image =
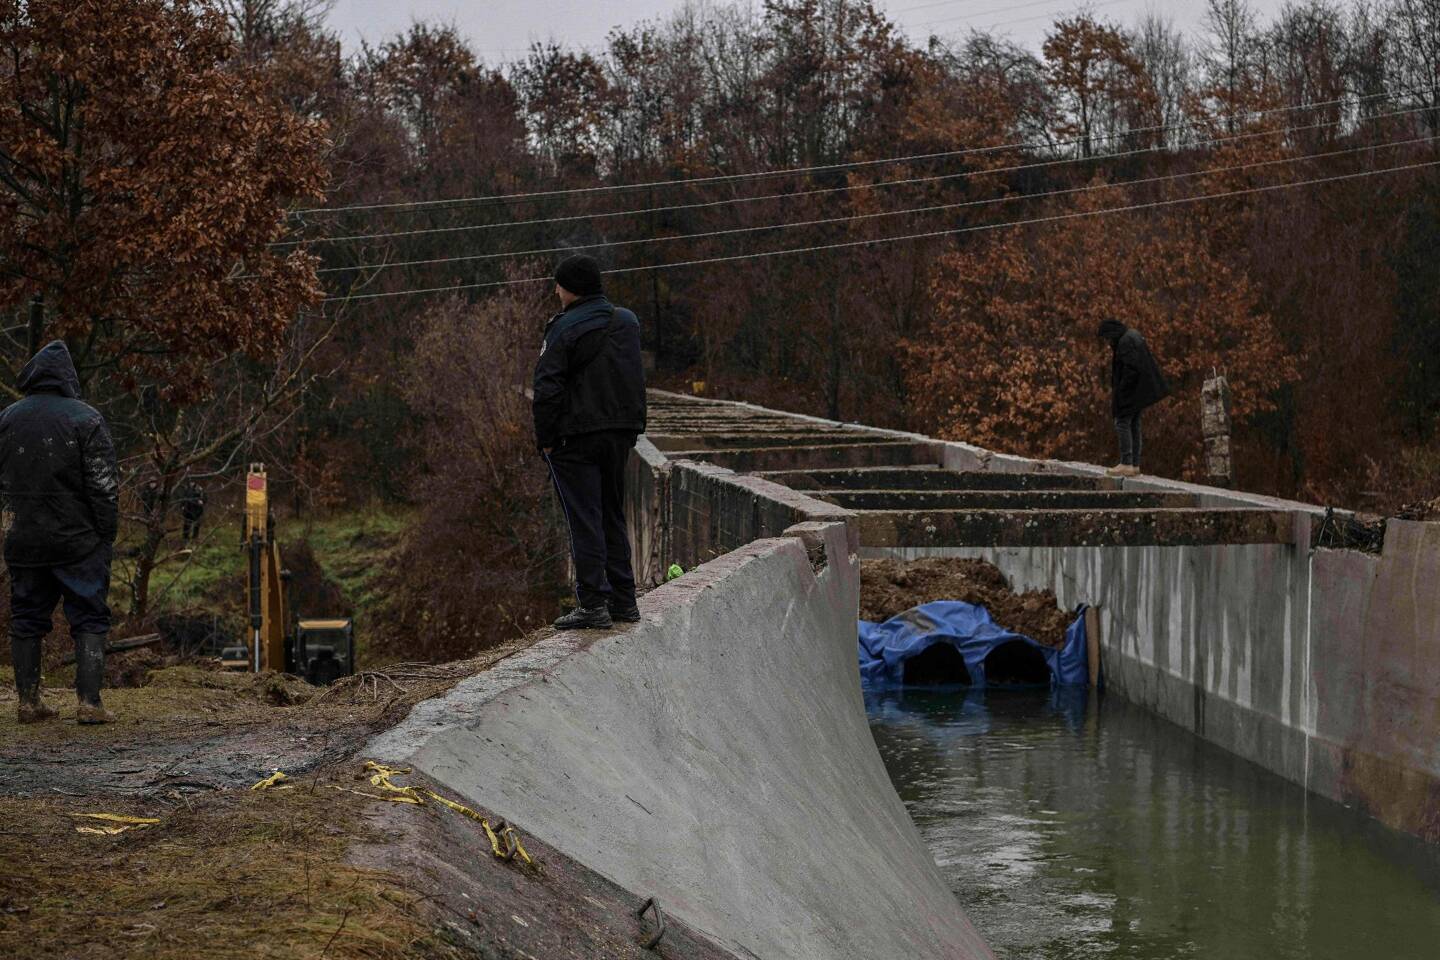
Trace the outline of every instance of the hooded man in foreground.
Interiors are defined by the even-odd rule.
[[[113,544],[118,526],[118,476],[114,447],[103,416],[81,400],[78,377],[64,341],[56,340],[45,346],[24,367],[16,384],[25,397],[0,412],[0,492],[6,512],[5,558],[11,583],[11,646],[22,724],[55,718],[56,712],[44,703],[40,687],[41,648],[44,637],[49,633],[56,604],[62,600],[76,650],[77,722],[102,723],[116,719],[101,704],[100,690],[104,669],[104,645],[110,628],[109,591]]]
[[[629,454],[646,423],[646,402],[638,320],[631,311],[613,305],[604,297],[602,272],[592,257],[574,256],[562,261],[555,274],[555,291],[564,309],[549,321],[534,376],[533,413],[537,446],[548,464],[569,528],[579,607],[554,622],[558,629],[609,628],[614,621],[632,622],[640,620],[624,513],[624,475]]]

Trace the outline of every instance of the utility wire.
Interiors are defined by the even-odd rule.
[[[497,229],[710,208],[739,204],[918,184],[1090,162],[1106,161],[1166,151],[1162,145],[1087,157],[1068,157],[992,169],[981,169],[869,183],[848,184],[840,186],[616,211],[606,211],[485,224],[476,224],[280,241],[270,244],[271,247],[392,239],[417,236]],[[1338,126],[1349,121],[1334,120],[1314,124],[1248,132],[1195,141],[1187,145],[1189,149],[1269,136],[1280,136]],[[1425,112],[1430,108],[1418,107],[1359,118],[1365,123]],[[1180,125],[1095,137],[1092,141],[1164,129],[1177,129]],[[1296,109],[1312,109],[1289,107],[1267,112],[1292,111]]]
[[[1360,146],[1315,154],[1271,159],[1230,166],[1190,171],[1141,179],[1098,184],[1026,194],[1019,194],[944,204],[794,222],[722,229],[697,233],[613,241],[602,244],[608,248],[701,239],[741,234],[845,223],[902,215],[936,212],[1082,194],[1096,191],[1149,185],[1186,179],[1324,159],[1376,150],[1436,142],[1438,135],[1407,140]],[[576,249],[575,245],[507,252],[498,252],[323,268],[316,272],[321,274],[357,270],[374,270],[503,259],[512,259],[571,252]]]
[[[895,9],[883,9],[882,12],[888,17],[893,17],[899,14],[931,9],[938,7],[952,7],[956,5],[957,0],[938,0],[932,2]],[[980,17],[1049,5],[1055,0],[1030,0],[1030,2],[997,9],[975,12],[968,15]]]
[[[613,269],[605,272],[610,275],[743,261],[942,237],[1069,221],[1088,217],[1149,210],[1358,179],[1385,174],[1435,167],[1440,164],[1437,160],[1315,179],[1249,188],[1087,211],[1081,211],[1030,219],[836,243]],[[325,298],[321,303],[351,300],[366,300],[507,286],[552,281],[551,276],[518,279]]]
[[[1000,27],[1051,19],[1063,15],[1059,8],[1049,13],[1006,20],[982,25],[976,29],[983,31],[993,30]],[[970,16],[956,16],[912,25],[906,29],[916,29],[952,23],[973,23],[981,17],[1010,11],[1002,9],[989,11],[989,13]],[[1080,5],[1071,9],[1078,15],[1092,10],[1116,5],[1127,0],[1103,0],[1103,2]],[[1021,9],[1024,7],[1013,7],[1009,9]],[[1040,4],[1029,4],[1025,6],[1036,6]]]
[[[384,210],[409,211],[425,210],[447,205],[502,203],[566,196],[589,195],[663,187],[732,182],[825,172],[1014,150],[1052,149],[1086,144],[1087,137],[1067,141],[1007,144],[887,158],[753,172],[553,190],[442,199],[310,208],[291,211],[292,218],[313,214],[330,214]],[[1313,104],[1293,106],[1216,119],[1234,120],[1265,115],[1269,113],[1322,108],[1397,96],[1390,92],[1357,98],[1344,98]],[[1150,128],[1137,128],[1104,136],[1087,138],[1089,142],[1164,130],[1176,125],[1161,125]]]

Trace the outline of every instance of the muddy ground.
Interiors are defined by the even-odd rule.
[[[0,957],[197,960],[234,957],[572,960],[659,957],[711,960],[729,956],[672,920],[657,952],[640,947],[652,923],[635,915],[642,901],[521,832],[538,870],[495,859],[481,823],[438,803],[398,803],[370,781],[360,752],[372,734],[402,719],[414,703],[437,694],[525,645],[517,644],[462,663],[441,666],[397,665],[319,691],[287,676],[228,674],[193,665],[157,666],[138,687],[106,690],[106,703],[122,720],[100,728],[75,725],[73,695],[51,688],[46,700],[63,711],[59,722],[21,727],[15,721],[15,694],[7,674],[0,681]],[[278,768],[287,777],[262,791],[250,788]],[[83,816],[96,813],[156,821],[140,825]],[[446,791],[405,774],[396,782]]]
[[[995,623],[1052,648],[1063,646],[1066,631],[1074,619],[1073,614],[1060,609],[1052,591],[1015,593],[1003,573],[985,560],[933,558],[907,562],[886,559],[862,561],[860,619],[878,623],[920,604],[943,600],[955,600],[986,607]]]

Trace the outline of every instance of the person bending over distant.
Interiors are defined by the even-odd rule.
[[[555,621],[557,629],[609,628],[614,621],[634,622],[640,619],[624,512],[624,475],[629,454],[646,425],[646,401],[638,319],[631,311],[614,305],[604,296],[602,274],[594,258],[573,255],[560,264],[553,279],[562,310],[548,322],[534,377],[533,413],[536,444],[547,462],[568,525],[576,580],[577,608]]]
[[[1106,472],[1115,476],[1139,476],[1143,444],[1141,417],[1142,411],[1169,396],[1170,388],[1156,360],[1139,332],[1114,319],[1106,319],[1100,325],[1096,335],[1110,343],[1112,350],[1111,388],[1112,392],[1112,412],[1119,444],[1119,464]]]

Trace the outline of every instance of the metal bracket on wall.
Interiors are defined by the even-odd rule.
[[[666,922],[658,901],[655,897],[649,897],[637,912],[637,917],[643,921],[644,916],[647,911],[652,911],[656,921],[656,930],[643,944],[644,949],[654,949],[666,932]]]

